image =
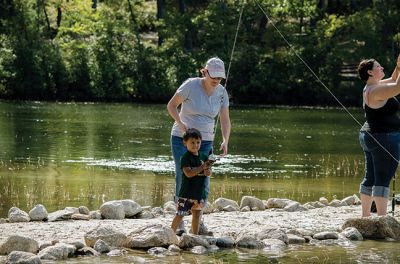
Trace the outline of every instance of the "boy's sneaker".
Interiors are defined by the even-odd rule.
[[[213,236],[213,232],[209,231],[207,227],[206,226],[203,221],[201,221],[199,227],[199,235]]]
[[[184,229],[177,229],[176,231],[176,235],[178,236],[182,236],[185,232],[186,234],[186,230]]]

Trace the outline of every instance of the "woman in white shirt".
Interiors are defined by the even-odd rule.
[[[202,77],[188,79],[179,87],[167,105],[168,112],[175,121],[171,133],[171,148],[175,163],[176,183],[176,189],[175,196],[178,194],[182,180],[182,172],[180,166],[180,158],[187,150],[183,144],[182,137],[184,132],[189,128],[196,128],[202,133],[202,141],[200,151],[207,155],[212,152],[213,144],[215,134],[215,120],[219,113],[220,118],[222,137],[222,141],[220,149],[225,156],[228,152],[228,146],[231,127],[229,112],[229,99],[226,89],[219,83],[226,78],[224,64],[221,59],[215,57],[209,59],[206,64],[205,68],[201,69]],[[207,176],[206,185],[206,197],[208,197],[210,181]],[[180,111],[177,110],[180,105]]]

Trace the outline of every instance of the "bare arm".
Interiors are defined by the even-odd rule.
[[[373,105],[375,103],[386,100],[399,94],[400,92],[400,76],[398,73],[398,76],[395,82],[387,83],[381,83],[374,85],[370,87],[368,95],[369,103]]]
[[[397,59],[396,67],[395,68],[392,73],[391,77],[380,81],[380,83],[394,83],[396,81],[399,74],[400,66],[400,54]]]
[[[220,114],[221,129],[223,142],[221,144],[220,150],[222,150],[223,151],[222,155],[226,155],[228,152],[228,146],[231,129],[231,125],[229,113],[229,108],[227,107],[225,107],[221,109]]]
[[[176,121],[179,126],[182,133],[186,131],[186,126],[181,120],[179,116],[178,109],[177,109],[180,104],[182,104],[183,100],[183,98],[179,95],[175,93],[173,97],[170,100],[167,105],[167,109],[171,117]]]
[[[203,163],[203,164],[197,167],[183,167],[183,171],[186,176],[190,178],[196,176],[204,170],[208,170],[209,168],[209,166],[205,163]],[[207,176],[209,176],[208,174]]]

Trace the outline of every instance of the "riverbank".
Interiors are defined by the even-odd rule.
[[[209,237],[186,235],[180,238],[171,235],[169,227],[174,214],[168,209],[168,205],[164,206],[163,213],[154,218],[144,217],[144,219],[122,219],[118,220],[104,219],[69,220],[49,222],[37,221],[10,223],[3,221],[0,225],[0,248],[6,244],[8,239],[16,235],[30,238],[37,242],[41,250],[52,245],[60,245],[64,243],[78,247],[89,246],[93,248],[95,243],[103,234],[95,233],[101,230],[113,230],[109,242],[111,249],[120,247],[150,249],[148,254],[161,254],[165,256],[179,254],[181,249],[190,250],[194,254],[206,254],[224,247],[268,248],[272,250],[282,250],[289,244],[307,243],[315,245],[321,245],[327,240],[334,244],[339,245],[351,240],[363,240],[362,236],[357,238],[343,233],[345,223],[352,219],[360,219],[361,211],[361,206],[357,204],[339,206],[335,203],[318,208],[310,208],[311,204],[293,207],[297,202],[283,199],[271,199],[264,202],[268,209],[262,210],[252,207],[255,211],[248,210],[241,200],[241,210],[231,210],[229,206],[224,206],[225,210],[218,210],[216,201],[212,206],[213,212],[204,215],[204,220],[209,230],[213,233],[213,237]],[[400,207],[396,206],[394,219],[400,220]],[[163,251],[158,248],[167,248],[170,244],[175,244],[179,247]],[[190,217],[185,217],[186,226],[190,227]],[[159,241],[145,236],[154,235],[159,236]],[[5,262],[7,256],[0,256],[0,261]],[[116,242],[121,236],[124,241],[119,244]],[[154,209],[146,208],[143,212],[148,212]],[[322,206],[322,202],[314,202],[318,204]],[[393,237],[388,239],[394,241]],[[218,239],[222,239],[218,244]]]

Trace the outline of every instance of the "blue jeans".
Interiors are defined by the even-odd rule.
[[[383,197],[389,197],[390,190],[389,188],[390,182],[395,173],[398,166],[398,161],[400,157],[400,132],[386,133],[374,133],[371,135],[365,132],[360,132],[359,137],[360,143],[364,151],[365,157],[365,176],[360,185],[360,193],[370,196]],[[373,139],[375,138],[382,146],[381,146]],[[391,155],[390,156],[387,152],[388,150]]]
[[[174,200],[176,201],[179,193],[182,181],[182,172],[181,167],[180,160],[182,156],[187,150],[187,149],[183,144],[183,139],[180,137],[175,136],[171,136],[171,148],[173,157],[175,164],[176,184],[176,188]],[[213,141],[202,141],[201,143],[200,152],[201,152],[208,156],[208,155],[212,149]],[[210,189],[210,177],[206,177],[205,184],[205,196],[206,194],[205,200],[207,200]]]

